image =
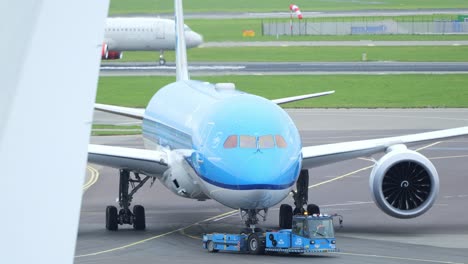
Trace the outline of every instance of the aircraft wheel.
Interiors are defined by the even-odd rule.
[[[106,229],[110,231],[115,231],[118,229],[117,208],[114,206],[107,206],[106,211]]]
[[[160,58],[159,61],[159,65],[165,65],[166,64],[166,60],[164,58]]]
[[[318,206],[315,204],[309,204],[308,203],[307,208],[308,215],[318,214],[318,215],[320,214],[320,210],[319,206]]]
[[[280,206],[279,219],[279,223],[280,229],[291,229],[292,227],[292,221],[293,211],[291,206],[287,204],[283,204]]]
[[[145,211],[143,206],[139,205],[135,205],[133,209],[134,219],[133,225],[135,230],[143,230],[146,228],[145,219]]]

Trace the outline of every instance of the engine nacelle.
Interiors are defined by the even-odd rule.
[[[202,191],[200,185],[199,185],[195,176],[190,174],[191,168],[184,159],[184,155],[176,151],[172,151],[169,158],[170,168],[165,172],[160,180],[167,188],[176,194],[182,197],[196,199],[201,200],[210,199]]]
[[[403,145],[397,145],[389,148],[388,152],[375,165],[370,176],[370,189],[375,202],[380,209],[389,215],[398,218],[414,218],[426,212],[431,208],[437,197],[439,189],[439,179],[438,174],[434,166],[426,157],[419,153],[408,149]]]
[[[101,59],[107,59],[108,57],[108,45],[105,43],[102,44]]]
[[[119,51],[108,51],[107,53],[107,57],[102,57],[102,59],[107,60],[113,60],[122,59],[123,57],[123,52]]]

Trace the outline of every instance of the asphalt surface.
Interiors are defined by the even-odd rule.
[[[393,74],[416,73],[468,73],[468,62],[197,62],[195,63],[189,63],[189,71],[193,76],[212,75],[237,74],[241,75],[250,74],[263,74],[267,75],[282,74],[351,74],[355,73],[362,74]],[[174,75],[176,68],[175,64],[169,63],[167,65],[161,66],[154,62],[136,63],[128,62],[102,63],[100,74],[102,76],[118,76],[122,75],[126,76],[153,75]]]
[[[340,11],[312,11],[300,10],[304,18],[335,17],[364,16],[400,16],[423,15],[450,14],[468,14],[468,9],[428,9],[406,10],[387,10],[377,9],[375,10]],[[291,14],[288,12],[266,12],[262,13],[258,12],[257,13],[251,12],[220,12],[198,13],[193,13],[187,12],[183,15],[185,19],[238,19],[261,18],[289,18]],[[175,17],[173,13],[165,13],[161,14],[132,14],[112,15],[115,16],[120,16],[131,17],[142,16],[171,18]]]
[[[323,263],[468,263],[468,214],[465,208],[468,201],[468,137],[441,142],[420,151],[432,160],[439,172],[441,182],[439,198],[431,210],[422,216],[411,220],[394,219],[384,214],[373,204],[369,191],[368,176],[370,171],[361,169],[372,164],[367,160],[356,159],[310,170],[311,178],[309,200],[320,205],[323,212],[343,214],[344,218],[344,227],[337,230],[337,243],[342,252],[338,254],[329,254],[290,256],[284,255],[260,256],[226,253],[208,254],[201,246],[201,234],[207,232],[236,232],[243,226],[238,215],[231,210],[213,201],[198,202],[178,197],[171,193],[158,182],[151,188],[146,186],[136,194],[133,204],[144,204],[147,215],[147,231],[136,232],[129,226],[121,227],[118,232],[107,232],[104,227],[104,211],[106,205],[116,205],[118,186],[117,170],[91,165],[99,171],[98,179],[84,193],[77,242],[75,263],[237,263],[246,261],[260,263],[302,263],[306,261],[319,261]],[[318,109],[310,110],[298,109],[288,111],[300,129],[304,145],[310,145],[391,136],[437,129],[468,125],[468,109],[415,109],[403,110],[362,109],[350,110]],[[91,137],[93,143],[135,147],[142,147],[141,136],[122,136],[118,137]],[[261,224],[267,228],[277,227],[278,211],[276,207],[271,209],[267,221]],[[110,123],[127,122],[121,119],[113,120],[112,116],[108,116]],[[105,116],[96,113],[95,117],[104,122]],[[285,202],[292,203],[292,199],[287,198]]]

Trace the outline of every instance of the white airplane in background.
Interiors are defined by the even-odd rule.
[[[174,50],[175,46],[175,24],[174,20],[160,18],[138,17],[116,17],[114,18],[107,18],[105,30],[104,42],[102,48],[101,58],[104,60],[110,60],[121,59],[123,55],[123,51],[160,51],[159,65],[164,65],[166,62],[164,58],[164,50]],[[184,26],[187,48],[196,47],[203,43],[203,37],[199,34],[193,31],[186,25]]]
[[[239,210],[246,225],[254,230],[260,216],[265,217],[268,209],[283,201],[292,191],[295,208],[288,204],[281,204],[279,214],[279,228],[291,228],[293,214],[306,211],[310,214],[320,213],[319,206],[308,203],[309,169],[323,165],[378,153],[386,153],[375,165],[370,177],[370,190],[375,201],[382,211],[396,218],[411,218],[419,216],[431,208],[437,196],[439,188],[439,176],[433,164],[421,154],[407,148],[411,145],[458,136],[468,135],[468,127],[463,127],[404,136],[303,147],[297,127],[287,113],[277,105],[333,93],[328,92],[271,100],[239,91],[233,84],[222,83],[214,84],[190,79],[187,65],[182,6],[181,0],[175,0],[175,15],[177,23],[176,60],[176,77],[177,81],[162,88],[152,97],[146,109],[139,109],[97,104],[96,109],[141,119],[143,136],[146,149],[93,145],[88,146],[88,162],[120,169],[119,201],[120,211],[114,205],[106,208],[106,229],[117,230],[119,224],[132,224],[135,229],[145,229],[145,214],[142,205],[135,205],[132,212],[129,207],[135,192],[149,180],[157,179],[176,195],[197,200],[213,199],[224,205]],[[129,193],[129,183],[137,184]]]

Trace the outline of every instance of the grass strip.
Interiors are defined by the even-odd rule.
[[[300,7],[302,12],[309,11],[328,11],[378,9],[435,9],[458,8],[466,8],[466,0],[416,0],[412,1],[404,0],[361,0],[357,1],[335,0],[328,1],[320,0],[297,0],[293,2]],[[262,12],[288,12],[290,3],[283,0],[256,0],[258,1],[244,0],[229,1],[227,0],[192,0],[183,2],[184,8],[184,12]],[[109,14],[146,13],[173,13],[173,8],[174,2],[165,0],[111,0]]]
[[[111,125],[93,124],[91,134],[92,136],[111,135],[132,135],[141,134],[141,126],[137,126]]]
[[[335,94],[320,98],[305,100],[284,105],[284,107],[327,108],[423,108],[430,107],[443,108],[447,107],[462,108],[468,107],[468,74],[453,74],[449,75],[327,75],[323,76],[311,75],[285,76],[224,76],[200,77],[200,79],[214,83],[221,82],[232,82],[236,84],[237,89],[271,99],[279,98],[331,90],[336,90]],[[98,103],[110,104],[134,107],[145,107],[154,93],[158,91],[161,87],[174,81],[175,77],[159,76],[150,76],[146,77],[101,77],[99,80],[97,98]]]

